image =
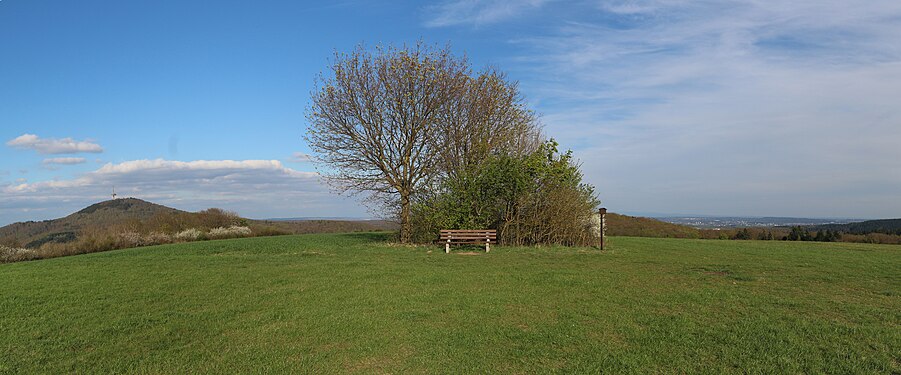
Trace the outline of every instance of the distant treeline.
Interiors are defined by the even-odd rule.
[[[819,226],[810,227],[794,226],[796,227],[754,228],[743,228],[716,230],[700,230],[702,238],[712,238],[746,240],[773,240],[796,241],[841,242],[885,244],[901,244],[901,235],[881,233],[847,233],[840,230],[823,229]]]
[[[887,244],[901,244],[901,219],[877,220],[857,223],[813,226],[732,228],[726,229],[699,229],[683,225],[668,223],[653,219],[615,214],[607,214],[607,234],[613,236],[710,239],[733,240],[773,240],[796,241],[843,242]]]
[[[844,224],[825,224],[812,227],[809,229],[822,230],[830,230],[859,235],[863,235],[875,233],[894,235],[901,235],[901,219],[884,219],[882,220],[872,220],[860,222]]]
[[[782,235],[784,229],[775,229],[776,235],[773,229],[761,229],[752,233],[751,228],[742,228],[737,230],[734,234],[730,236],[730,239],[743,240],[772,240],[795,241],[837,242],[841,240],[842,236],[841,232],[829,230],[819,230],[815,232],[807,230],[800,226],[794,226],[788,232],[788,234]]]

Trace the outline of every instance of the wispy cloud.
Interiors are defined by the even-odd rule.
[[[332,195],[316,173],[299,171],[286,167],[276,160],[214,160],[180,161],[157,159],[153,160],[137,160],[114,164],[109,162],[98,169],[75,178],[14,184],[0,187],[0,216],[14,220],[16,218],[36,219],[33,212],[38,209],[44,209],[48,217],[60,216],[108,197],[114,187],[119,196],[132,196],[184,209],[195,210],[211,207],[227,208],[251,217],[290,216],[359,216],[363,214],[354,202]],[[21,209],[33,211],[24,217]]]
[[[60,139],[52,138],[42,138],[33,134],[24,134],[5,143],[10,147],[24,149],[30,149],[42,154],[61,154],[84,153],[99,153],[103,152],[103,148],[99,144],[89,141],[77,141],[71,138],[64,138]]]
[[[602,199],[614,207],[635,211],[837,216],[896,216],[901,210],[901,148],[896,145],[901,136],[901,108],[896,103],[901,91],[901,1],[798,1],[790,2],[742,0],[708,2],[652,0],[648,1],[602,1],[585,10],[578,22],[559,23],[554,33],[516,39],[512,41],[528,52],[518,58],[516,68],[525,90],[543,112],[548,131],[578,151],[589,179],[599,185]]]
[[[430,27],[441,27],[465,24],[476,26],[500,22],[520,15],[530,10],[537,9],[549,1],[547,0],[452,0],[438,5],[427,7],[425,26]]]
[[[86,162],[86,159],[81,157],[61,157],[57,158],[47,158],[42,161],[43,164],[48,165],[68,165],[81,164]]]
[[[294,152],[290,158],[289,159],[290,162],[300,163],[304,163],[311,162],[314,158],[310,155],[305,153],[299,152]]]

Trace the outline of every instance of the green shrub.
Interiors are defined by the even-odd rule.
[[[413,207],[413,239],[422,242],[434,241],[440,229],[498,229],[500,243],[511,245],[555,244],[568,245],[580,245],[592,243],[590,219],[599,203],[595,196],[593,187],[582,182],[582,175],[570,152],[560,153],[557,149],[558,144],[552,140],[540,146],[535,152],[522,156],[506,154],[494,154],[444,180],[435,194],[420,197]]]

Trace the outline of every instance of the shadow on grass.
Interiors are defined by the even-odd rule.
[[[464,244],[459,245],[451,245],[450,250],[451,255],[456,252],[467,252],[465,253],[478,252],[485,253],[485,245]],[[434,244],[439,247],[443,253],[445,247],[444,243],[438,242]],[[492,244],[491,248],[495,249],[497,245]]]

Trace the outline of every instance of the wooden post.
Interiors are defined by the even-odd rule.
[[[600,225],[599,248],[604,251],[605,245],[606,220],[605,218],[607,209],[603,207],[599,209],[600,221]]]

